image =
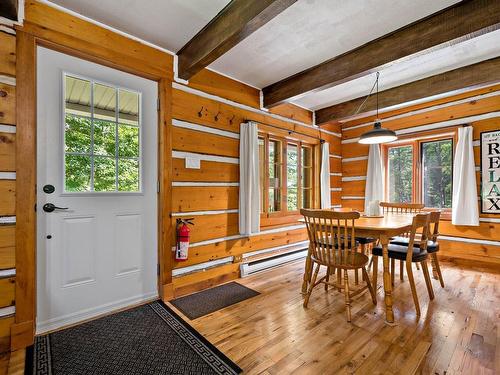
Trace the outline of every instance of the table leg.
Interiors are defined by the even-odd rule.
[[[386,315],[386,322],[390,323],[394,323],[393,303],[392,296],[392,287],[391,276],[389,270],[389,263],[388,250],[389,238],[385,235],[380,236],[380,240],[383,250],[383,277],[385,297]]]
[[[308,253],[306,258],[304,274],[303,279],[302,290],[302,294],[307,294],[308,286],[310,282],[311,278],[312,269],[311,254],[311,249],[309,246],[308,251]]]

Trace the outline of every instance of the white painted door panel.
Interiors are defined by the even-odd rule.
[[[157,113],[156,105],[158,83],[40,47],[37,52],[37,288],[37,332],[42,332],[80,321],[119,308],[156,297],[157,293]],[[64,74],[80,77],[115,87],[117,93],[121,90],[131,90],[139,95],[140,121],[140,168],[138,192],[64,192],[65,122],[64,112],[66,107],[63,86]],[[41,209],[47,203],[69,208],[48,213]],[[49,195],[42,190],[47,183],[55,186],[55,192]],[[116,158],[116,173],[120,177],[119,163]],[[115,183],[118,189],[119,177]]]

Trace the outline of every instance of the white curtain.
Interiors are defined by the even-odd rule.
[[[259,182],[259,160],[258,131],[257,124],[253,122],[249,122],[240,124],[240,156],[239,160],[240,170],[239,199],[239,231],[241,235],[247,235],[259,232],[260,222],[260,205]]]
[[[378,144],[371,144],[369,150],[367,172],[365,190],[365,213],[369,212],[368,206],[371,201],[384,201],[384,180],[383,165],[381,156],[380,147]]]
[[[320,182],[321,204],[321,209],[331,209],[331,202],[330,179],[330,167],[329,154],[330,152],[329,147],[329,143],[325,142],[321,144],[321,161]]]
[[[470,126],[458,129],[458,142],[456,148],[453,169],[453,185],[452,208],[452,224],[457,225],[479,226],[478,194],[477,193],[473,145],[473,128]]]

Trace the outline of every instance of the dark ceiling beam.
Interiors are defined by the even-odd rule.
[[[453,70],[383,91],[379,92],[379,110],[386,110],[399,105],[410,104],[414,101],[445,94],[456,94],[462,91],[466,91],[489,84],[500,82],[500,57],[492,59]],[[316,111],[315,114],[317,124],[323,124],[332,121],[336,121],[350,117],[354,114],[366,97],[361,97],[349,101],[327,107]],[[375,114],[376,106],[376,96],[372,95],[368,99],[359,112],[365,116]]]
[[[326,89],[340,84],[372,73],[401,60],[441,49],[482,35],[500,29],[500,0],[469,0],[461,2],[366,44],[264,88],[264,106],[268,108],[289,100],[296,99],[309,93]]]
[[[18,0],[1,0],[0,3],[0,17],[3,17],[13,21],[18,21]]]
[[[184,46],[178,51],[178,76],[183,79],[187,80],[221,56],[297,1],[298,0],[232,0],[226,7]]]

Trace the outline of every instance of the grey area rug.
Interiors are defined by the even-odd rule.
[[[195,319],[221,309],[245,300],[259,295],[260,293],[252,289],[246,287],[236,282],[232,282],[227,284],[226,284],[172,300],[171,303],[190,319]]]
[[[243,371],[183,320],[172,310],[161,302],[155,302],[108,316],[57,332],[36,337],[34,345],[26,352],[26,374],[47,375],[103,375],[176,374],[237,374]]]

